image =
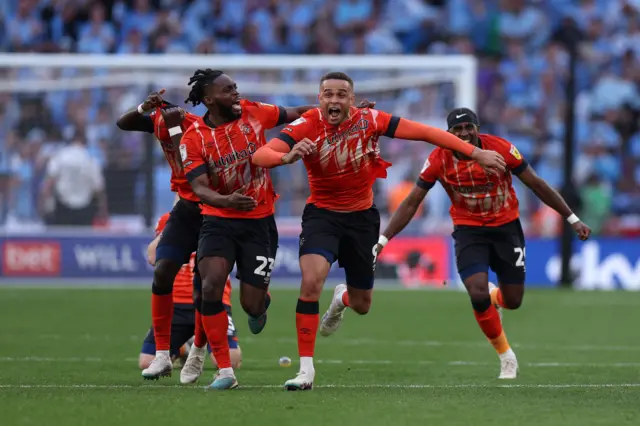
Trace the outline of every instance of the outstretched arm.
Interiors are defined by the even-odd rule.
[[[503,157],[499,154],[493,151],[484,150],[469,143],[463,141],[452,134],[437,128],[401,118],[397,121],[397,126],[392,136],[397,138],[424,141],[446,149],[454,150],[476,161],[485,169],[493,173],[502,173],[506,168],[506,163]]]
[[[400,118],[395,131],[394,137],[402,139],[424,141],[443,148],[453,150],[469,157],[473,157],[473,153],[478,149],[473,145],[463,141],[452,134],[438,128],[402,118]]]
[[[257,166],[265,168],[272,168],[284,164],[282,160],[285,155],[292,150],[286,142],[278,138],[273,138],[268,143],[257,150],[252,157],[252,163]]]
[[[528,187],[529,187],[540,200],[547,205],[552,208],[571,224],[581,240],[586,240],[589,236],[591,232],[590,228],[579,219],[572,211],[562,196],[543,179],[537,175],[532,167],[529,164],[517,177]]]

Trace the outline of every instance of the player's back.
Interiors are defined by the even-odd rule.
[[[307,111],[300,119],[284,128],[282,133],[294,135],[295,141],[307,138],[316,144],[316,149],[314,153],[303,158],[307,171],[311,194],[307,202],[330,210],[343,211],[353,211],[366,210],[373,205],[373,184],[376,178],[386,178],[386,170],[391,164],[381,158],[377,139],[387,131],[392,116],[381,111],[366,108],[360,109],[352,107],[348,119],[336,127],[331,125],[323,118],[320,108]]]
[[[159,108],[149,114],[154,123],[154,135],[159,141],[165,157],[171,168],[171,191],[176,192],[183,198],[192,201],[199,201],[198,197],[194,194],[190,185],[185,176],[183,169],[181,165],[179,147],[174,145],[169,134],[169,131],[163,118]],[[183,133],[195,122],[202,122],[202,117],[187,112],[181,126]]]
[[[493,135],[479,134],[482,149],[495,151],[501,154],[507,163],[508,169],[504,174],[498,175],[488,173],[475,161],[464,159],[458,159],[451,150],[436,148],[426,161],[420,176],[421,181],[431,184],[438,180],[446,191],[451,201],[450,214],[455,225],[490,226],[499,226],[519,218],[519,203],[514,189],[512,185],[512,176],[511,172],[526,164],[515,147],[505,140]]]

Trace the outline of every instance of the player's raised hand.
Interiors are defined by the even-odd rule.
[[[236,210],[243,211],[249,211],[254,210],[257,206],[257,201],[253,198],[244,194],[249,185],[245,185],[238,189],[231,194],[227,196],[227,201],[228,207]]]
[[[591,234],[591,230],[584,222],[580,221],[578,221],[572,225],[573,228],[580,240],[584,241],[588,239]]]
[[[506,168],[506,163],[503,157],[498,153],[494,151],[479,149],[481,148],[476,148],[472,153],[471,158],[476,161],[486,170],[492,173],[497,174],[501,174],[505,172]]]
[[[185,112],[183,108],[177,107],[169,107],[171,108],[161,109],[161,113],[167,127],[169,128],[177,126],[180,126],[185,116]]]
[[[161,89],[160,91],[150,93],[147,98],[142,105],[142,109],[145,111],[149,111],[155,108],[162,106],[163,102],[162,95],[165,93],[166,89]]]
[[[312,141],[307,138],[305,138],[300,141],[294,145],[290,152],[286,154],[282,157],[282,164],[289,164],[293,163],[306,156],[312,154],[315,150],[315,145]]]
[[[357,107],[361,109],[364,108],[374,108],[376,104],[376,102],[374,101],[370,101],[366,99],[363,99],[358,105]]]

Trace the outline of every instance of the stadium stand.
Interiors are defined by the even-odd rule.
[[[270,0],[181,0],[87,1],[20,0],[0,3],[0,48],[6,52],[71,52],[101,54],[150,53],[295,54],[475,54],[479,59],[479,109],[484,129],[513,141],[543,177],[557,187],[562,183],[564,88],[568,57],[554,34],[565,19],[573,19],[583,34],[578,71],[575,180],[580,189],[583,205],[581,217],[599,234],[629,233],[640,229],[640,71],[640,0],[507,0]],[[114,123],[123,106],[121,91],[89,91],[79,98],[0,95],[0,224],[40,220],[39,190],[49,157],[65,141],[82,131],[91,154],[102,167],[107,183],[112,175],[122,176],[139,166],[144,154],[139,135],[120,132]],[[384,154],[393,164],[388,181],[379,187],[377,203],[386,209],[388,193],[405,190],[404,176],[416,176],[420,165],[406,160],[416,154],[403,148],[403,141],[384,145]],[[301,169],[275,172],[277,189],[282,195],[278,216],[300,215],[305,199],[304,179],[289,179],[279,173],[303,173]],[[168,171],[158,150],[155,170],[157,215],[167,211],[173,196],[167,192]],[[548,227],[548,212],[526,198],[523,213],[538,226],[528,226],[530,233],[555,234],[554,217]],[[108,190],[110,213],[129,209],[109,195],[121,190],[141,194],[143,181]],[[426,209],[430,219],[447,219],[444,200],[437,208]],[[281,98],[257,99],[281,104]]]

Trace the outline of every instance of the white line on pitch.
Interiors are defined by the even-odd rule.
[[[485,389],[498,388],[552,389],[583,388],[593,388],[597,389],[610,388],[636,388],[640,387],[640,383],[630,383],[608,384],[499,384],[494,385],[472,384],[442,385],[416,384],[373,384],[351,385],[322,385],[314,386],[314,388],[327,389],[448,389],[481,388]],[[150,385],[97,385],[87,384],[65,385],[0,385],[0,389],[80,389],[84,390],[89,389],[130,389],[134,390],[143,389],[161,390],[170,389],[207,389],[200,386],[160,385],[156,386]],[[276,385],[247,385],[240,388],[253,389],[269,389],[282,388],[282,386]]]
[[[426,340],[402,340],[392,341],[364,338],[344,339],[332,339],[331,343],[335,345],[352,346],[361,346],[365,345],[395,347],[400,346],[450,347],[487,348],[487,343],[483,341],[448,341]],[[640,351],[640,345],[610,345],[606,344],[598,345],[589,344],[581,345],[576,345],[521,343],[514,343],[510,346],[516,349],[535,350],[569,351],[602,352],[631,352]],[[43,334],[29,337],[33,340],[67,340],[72,341],[76,340],[91,341],[142,341],[145,337],[141,335],[104,335],[87,333],[75,335]],[[297,340],[293,338],[276,338],[269,341],[282,344],[296,344]],[[263,339],[240,336],[240,342],[255,343],[263,342]],[[13,339],[23,339],[25,335],[8,335],[3,337],[5,341]]]
[[[492,366],[496,362],[473,361],[457,360],[445,362],[441,362],[429,360],[386,360],[382,359],[366,360],[357,359],[353,360],[329,359],[319,359],[313,361],[318,364],[347,365],[435,365],[462,366]],[[0,362],[66,362],[70,363],[74,362],[97,363],[101,362],[136,363],[139,359],[133,358],[114,359],[94,357],[26,357],[0,357]],[[527,367],[538,368],[569,367],[604,368],[636,368],[640,367],[640,362],[589,363],[571,362],[532,362],[520,364]],[[276,366],[276,363],[265,359],[243,359],[244,365],[271,365]]]

